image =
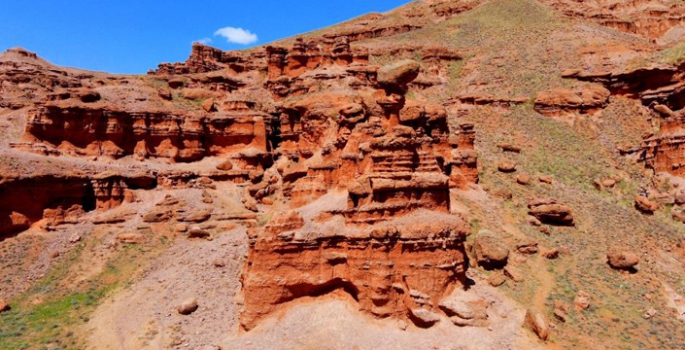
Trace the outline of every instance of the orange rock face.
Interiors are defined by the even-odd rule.
[[[652,39],[656,39],[661,37],[674,27],[684,22],[685,16],[685,7],[682,3],[665,0],[610,1],[595,0],[589,1],[558,0],[542,0],[546,3],[558,9],[568,16],[584,18],[593,20],[605,26],[626,32],[643,36]]]
[[[58,224],[64,222],[64,210],[77,205],[87,209],[94,208],[95,200],[88,190],[89,181],[83,178],[66,176],[61,178],[48,176],[30,178],[4,178],[0,188],[0,238],[25,230],[32,224],[41,220],[46,213],[50,221]],[[60,212],[55,214],[54,210]]]
[[[596,85],[577,91],[562,88],[547,92],[540,93],[536,98],[534,106],[535,110],[542,114],[549,116],[561,116],[568,113],[591,114],[607,106],[610,94],[609,90],[599,85]]]
[[[83,105],[76,103],[63,102],[55,104],[48,104],[31,112],[26,130],[27,140],[41,140],[57,153],[84,156],[104,156],[119,158],[133,154],[140,160],[150,157],[166,158],[178,161],[195,161],[211,155],[226,155],[235,150],[250,147],[266,153],[267,148],[266,137],[269,120],[260,112],[246,113],[241,112],[217,114],[210,116],[194,115],[186,112],[165,110],[135,112],[122,110],[106,104]],[[22,148],[24,144],[18,144],[16,148]]]
[[[408,85],[418,77],[420,69],[416,62],[409,60],[381,68],[367,65],[363,57],[351,53],[347,40],[337,40],[330,54],[310,51],[309,46],[298,40],[292,49],[268,48],[269,78],[267,85],[275,96],[308,93],[302,98],[284,102],[280,108],[280,142],[276,150],[289,165],[281,170],[284,194],[291,197],[293,207],[305,206],[336,188],[347,194],[346,206],[323,212],[315,218],[305,220],[296,212],[275,216],[262,231],[256,229],[250,237],[250,247],[247,264],[242,277],[244,304],[241,322],[244,329],[251,329],[263,318],[292,300],[341,290],[354,297],[363,311],[378,317],[404,318],[417,321],[411,311],[419,308],[441,312],[435,307],[442,297],[465,282],[465,257],[463,243],[468,231],[462,219],[444,214],[450,211],[450,187],[464,186],[477,180],[477,155],[473,149],[473,125],[465,124],[452,133],[447,126],[447,113],[443,107],[406,99]],[[336,93],[318,93],[321,84]]]
[[[421,60],[403,60],[381,67],[369,64],[369,50],[350,43],[369,37],[392,35],[418,28],[420,24],[410,24],[390,27],[367,28],[306,41],[298,38],[290,47],[274,46],[243,53],[228,53],[197,44],[185,63],[163,64],[141,82],[116,78],[117,88],[98,86],[46,90],[41,101],[30,106],[23,141],[12,144],[15,149],[53,156],[105,158],[111,163],[138,161],[199,162],[217,156],[209,171],[164,170],[142,177],[109,172],[76,176],[78,191],[65,185],[64,203],[56,205],[53,197],[1,209],[3,232],[15,232],[45,217],[48,228],[77,221],[84,211],[111,209],[133,199],[131,189],[162,187],[168,189],[209,186],[214,180],[231,181],[243,185],[242,205],[253,213],[281,198],[297,211],[274,215],[265,228],[251,229],[249,254],[242,278],[244,303],[241,322],[247,330],[291,300],[342,290],[353,297],[363,311],[378,317],[404,318],[424,326],[417,313],[429,315],[444,313],[437,307],[442,298],[465,283],[464,240],[470,229],[460,217],[450,214],[450,188],[464,188],[478,180],[474,125],[464,122],[450,130],[444,106],[407,98],[410,84],[438,81],[449,71],[449,63],[462,57],[445,49],[421,48],[408,55]],[[161,224],[175,215],[179,221],[202,222],[212,214],[188,218],[168,208],[155,208],[141,217],[144,222]],[[439,20],[461,10],[439,1],[417,6],[440,5],[440,11],[422,17],[421,22]],[[309,204],[339,192],[334,205],[321,206]],[[138,237],[122,237],[123,241],[138,242]],[[9,196],[28,198],[12,191]]]
[[[350,231],[326,232],[301,230],[302,218],[291,214],[285,221],[281,218],[273,220],[264,231],[251,238],[248,260],[242,279],[243,287],[244,308],[241,317],[241,326],[247,330],[254,328],[260,319],[276,311],[284,304],[299,298],[319,296],[341,290],[354,298],[362,311],[380,318],[390,317],[411,319],[410,310],[421,307],[439,312],[437,306],[440,300],[455,288],[463,286],[465,282],[465,266],[464,242],[468,228],[461,220],[446,216],[430,224],[411,224],[405,221],[400,225],[382,225],[378,227]]]

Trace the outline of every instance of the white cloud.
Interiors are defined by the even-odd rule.
[[[240,28],[229,27],[225,27],[217,30],[214,34],[215,36],[218,35],[224,37],[230,43],[234,43],[238,44],[247,45],[256,42],[258,39],[257,35],[247,30]]]
[[[195,43],[199,43],[205,45],[206,45],[212,42],[212,39],[210,38],[201,38],[203,39],[196,40]]]

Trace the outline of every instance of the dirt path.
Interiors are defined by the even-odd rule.
[[[236,303],[236,296],[239,291],[238,280],[247,246],[247,238],[244,227],[217,235],[213,241],[180,239],[168,251],[151,263],[140,279],[124,290],[111,297],[97,309],[83,330],[90,335],[88,339],[89,349],[107,350],[195,348],[212,344],[237,330],[238,307]],[[178,304],[190,297],[198,299],[199,309],[191,315],[182,316],[175,310]],[[219,261],[223,263],[223,267],[214,265]]]

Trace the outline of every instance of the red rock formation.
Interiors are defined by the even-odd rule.
[[[685,158],[681,145],[685,143],[685,76],[683,72],[684,66],[669,66],[665,65],[640,68],[622,72],[615,72],[586,73],[579,71],[569,71],[564,73],[564,77],[587,81],[602,83],[610,90],[611,94],[619,95],[638,100],[644,105],[652,109],[654,115],[659,115],[659,130],[657,134],[649,133],[645,135],[641,145],[632,148],[620,149],[622,154],[638,153],[639,160],[656,172],[667,172],[680,176],[684,174]]]
[[[75,206],[81,206],[88,211],[95,208],[95,199],[87,179],[79,176],[34,176],[32,177],[3,178],[0,184],[0,238],[4,238],[10,235],[26,229],[32,224],[38,222],[43,218],[45,209],[66,209]]]
[[[657,135],[649,135],[642,141],[640,159],[645,162],[646,166],[652,169],[656,172],[667,172],[679,176],[685,175],[685,152],[683,152],[683,144],[685,144],[685,111],[682,110],[677,113],[661,120],[660,129]]]
[[[407,24],[383,26],[377,26],[352,29],[333,34],[327,34],[323,36],[328,39],[347,38],[351,41],[358,41],[377,38],[393,36],[405,33],[423,28],[420,26],[414,25],[407,23]]]
[[[126,188],[149,189],[156,186],[155,178],[146,174],[126,176],[109,173],[104,173],[97,176],[91,176],[86,174],[56,175],[30,174],[17,176],[8,174],[4,177],[0,177],[0,238],[5,238],[11,235],[24,230],[41,220],[46,219],[46,228],[53,228],[64,223],[76,223],[78,218],[85,211],[90,211],[96,209],[109,209],[119,205],[128,198]]]
[[[569,89],[560,88],[547,92],[541,92],[535,100],[534,106],[535,110],[544,115],[555,117],[562,116],[569,113],[574,114],[592,114],[604,108],[608,103],[610,91],[599,85],[593,85],[585,88],[574,91]]]
[[[542,0],[570,17],[578,17],[593,20],[601,24],[618,30],[643,36],[652,39],[660,38],[675,26],[680,25],[685,21],[685,7],[682,3],[665,0],[641,0],[623,1],[615,0],[611,1],[601,0],[582,1],[574,0]]]
[[[654,102],[658,102],[669,106],[674,109],[680,109],[685,107],[685,78],[683,74],[683,66],[654,66],[646,67],[620,72],[606,72],[588,73],[575,70],[564,72],[563,76],[567,78],[574,78],[579,80],[596,82],[604,84],[613,94],[641,100],[644,105],[648,105]]]
[[[244,310],[240,321],[245,329],[253,328],[259,320],[293,299],[343,290],[359,302],[362,310],[378,317],[406,318],[421,326],[427,325],[418,315],[440,313],[438,304],[452,289],[464,286],[466,262],[463,244],[469,229],[460,217],[450,215],[450,187],[464,187],[477,181],[477,154],[474,149],[474,126],[465,122],[451,132],[445,107],[406,98],[409,87],[420,75],[435,76],[446,74],[445,63],[462,58],[456,53],[442,49],[421,48],[423,64],[407,59],[382,67],[370,66],[368,49],[350,46],[350,42],[373,35],[388,35],[414,29],[415,25],[359,31],[353,37],[336,35],[310,40],[296,40],[290,48],[271,47],[244,53],[228,53],[197,44],[187,62],[162,66],[144,82],[121,79],[117,84],[133,86],[115,98],[110,90],[91,86],[52,91],[30,109],[23,143],[15,143],[14,148],[55,155],[145,159],[156,157],[182,162],[200,161],[209,156],[221,157],[216,170],[171,170],[156,172],[146,186],[118,173],[87,174],[73,179],[78,189],[67,188],[68,193],[52,192],[48,197],[22,206],[0,207],[0,213],[7,217],[6,232],[18,230],[46,216],[49,227],[78,220],[80,210],[106,210],[132,199],[130,189],[157,185],[167,188],[209,188],[216,181],[233,181],[244,184],[243,204],[251,211],[259,211],[258,203],[273,203],[273,196],[286,196],[293,208],[304,207],[335,189],[347,198],[313,217],[292,212],[274,216],[266,227],[250,230],[250,250],[243,277]],[[215,217],[212,212],[189,213],[169,205],[159,205],[143,216],[143,221],[153,223],[171,220],[199,222]],[[17,192],[7,194],[23,199]],[[254,215],[245,218],[254,223]]]
[[[565,77],[602,83],[610,90],[611,94],[620,95],[639,100],[642,104],[651,108],[654,114],[659,116],[659,130],[657,134],[650,133],[645,135],[642,144],[631,149],[623,149],[621,153],[639,153],[639,159],[656,172],[667,172],[680,176],[684,174],[685,158],[681,145],[685,142],[685,77],[682,66],[667,66],[640,68],[624,72],[612,73],[585,73],[578,71],[571,71],[563,73]]]
[[[228,52],[198,43],[193,44],[191,54],[187,61],[183,63],[163,63],[159,65],[157,70],[151,70],[148,74],[165,75],[178,75],[187,74],[204,73],[226,69],[233,74],[240,73],[245,71],[254,70],[258,67],[263,65],[263,53],[256,53],[251,55],[236,51]]]
[[[324,295],[339,290],[346,292],[359,303],[360,310],[380,318],[392,317],[412,320],[411,310],[422,308],[438,310],[437,306],[442,298],[446,296],[456,287],[464,285],[466,268],[463,243],[468,230],[467,226],[458,219],[448,216],[433,217],[430,224],[409,224],[409,219],[401,225],[381,225],[361,231],[347,233],[339,229],[335,232],[301,231],[304,224],[300,216],[293,213],[284,216],[274,217],[262,232],[251,237],[248,260],[242,277],[244,305],[240,323],[245,330],[251,329],[263,318],[279,309],[281,305],[299,298]]]
[[[267,152],[267,131],[270,119],[265,113],[246,111],[217,113],[207,116],[200,115],[178,110],[164,110],[135,112],[123,110],[105,103],[97,103],[85,105],[69,102],[49,103],[30,112],[26,129],[26,140],[31,141],[43,141],[48,151],[80,156],[105,156],[116,158],[132,155],[141,160],[150,157],[168,158],[177,161],[195,161],[207,156],[223,156],[231,154],[238,150],[253,148],[262,152]],[[31,151],[35,148],[26,149],[26,143],[14,145],[18,148]]]
[[[459,14],[473,9],[485,2],[482,0],[469,0],[463,1],[441,0],[433,0],[431,1],[425,1],[430,4],[430,7],[436,16],[442,19],[448,19]]]
[[[276,89],[268,83],[274,94],[303,90],[308,92],[305,97],[284,100],[280,107],[280,138],[277,151],[288,166],[279,168],[284,194],[289,197],[294,208],[305,205],[326,194],[328,189],[336,188],[347,192],[347,207],[324,212],[312,221],[292,212],[274,217],[263,230],[256,229],[251,233],[248,260],[243,276],[244,309],[240,319],[243,329],[251,329],[262,319],[287,302],[303,297],[320,295],[342,290],[358,301],[362,310],[378,317],[394,317],[410,319],[420,326],[427,326],[417,315],[418,310],[439,312],[436,306],[443,296],[464,283],[465,261],[463,242],[468,231],[460,218],[444,214],[450,211],[450,186],[462,186],[477,181],[477,155],[473,149],[474,134],[472,124],[463,124],[451,137],[447,122],[447,113],[443,107],[406,99],[407,87],[419,74],[419,65],[413,61],[403,61],[381,68],[364,66],[363,75],[353,59],[336,59],[324,53],[305,54],[303,41],[298,41],[292,50],[269,48],[269,78],[290,86]],[[337,92],[318,93],[312,82],[323,83]],[[265,180],[254,189],[267,190],[269,184]],[[312,58],[317,64],[310,70],[306,70]],[[338,52],[347,52],[342,41]]]
[[[75,89],[82,87],[81,78],[91,77],[85,74],[76,75],[70,74],[63,69],[55,66],[37,57],[36,54],[20,48],[14,48],[0,54],[0,79],[3,83],[0,87],[0,108],[19,109],[31,105],[36,98],[53,90],[62,88]]]

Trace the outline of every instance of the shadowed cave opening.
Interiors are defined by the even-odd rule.
[[[350,295],[355,301],[359,301],[358,297],[359,291],[357,287],[352,283],[341,278],[335,278],[322,284],[299,283],[294,285],[286,286],[291,295],[287,299],[281,302],[285,302],[304,297],[317,297],[329,294],[338,290],[341,290]]]

